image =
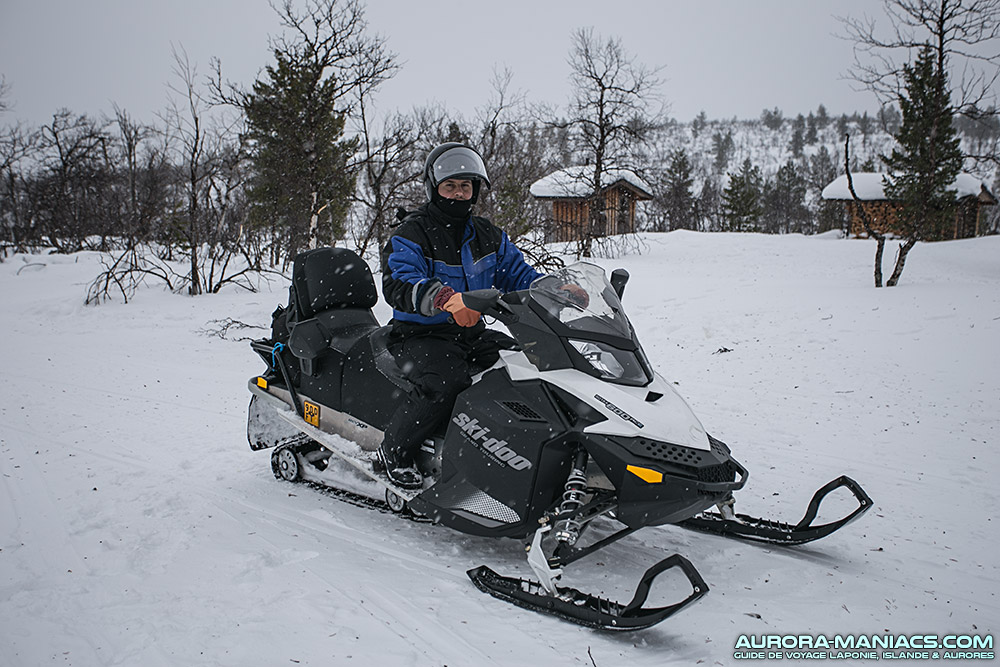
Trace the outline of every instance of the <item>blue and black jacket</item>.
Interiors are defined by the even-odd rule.
[[[451,220],[442,215],[433,204],[427,204],[406,216],[382,251],[383,296],[394,309],[393,319],[400,322],[434,325],[448,322],[449,313],[435,310],[433,306],[434,297],[444,285],[458,292],[494,287],[506,293],[527,288],[531,282],[542,275],[526,263],[521,252],[509,239],[506,233],[485,218],[472,216],[463,223]]]

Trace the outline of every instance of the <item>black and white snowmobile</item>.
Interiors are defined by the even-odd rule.
[[[478,370],[471,387],[460,394],[445,429],[423,445],[416,461],[425,479],[422,490],[400,490],[372,469],[372,460],[394,406],[411,386],[385,345],[389,327],[380,326],[371,310],[379,298],[368,265],[347,249],[323,248],[302,253],[295,260],[288,308],[276,310],[272,337],[251,343],[269,368],[251,379],[248,436],[252,450],[274,448],[271,460],[276,477],[344,488],[343,479],[330,476],[330,469],[347,469],[364,482],[362,489],[378,488],[393,511],[408,513],[474,535],[528,539],[528,562],[538,581],[502,576],[483,565],[468,572],[475,585],[497,598],[593,627],[628,631],[652,626],[702,597],[709,589],[691,563],[677,553],[652,566],[640,579],[634,598],[625,605],[557,584],[564,567],[644,527],[671,523],[726,536],[784,545],[802,544],[825,536],[861,516],[873,502],[854,480],[842,476],[816,491],[802,520],[793,525],[734,513],[734,492],[746,485],[747,473],[723,443],[709,435],[673,386],[653,370],[620,303],[628,273],[616,270],[609,280],[595,264],[577,263],[535,281],[529,289],[500,296],[495,289],[464,293],[466,305],[502,322],[515,340],[492,368]],[[653,579],[670,568],[680,569],[692,591],[678,603],[663,607],[644,607]],[[846,486],[859,506],[841,520],[813,525],[822,498]],[[617,531],[597,539],[584,539],[589,526],[600,517]],[[582,287],[589,299],[561,287],[569,283]]]

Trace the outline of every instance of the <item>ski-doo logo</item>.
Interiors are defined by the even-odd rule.
[[[529,460],[519,455],[507,446],[507,441],[487,436],[491,429],[480,425],[477,419],[471,419],[464,413],[459,413],[453,420],[469,441],[501,462],[518,471],[530,469],[533,465]]]
[[[636,419],[606,399],[595,393],[595,398],[603,404],[612,412],[624,420],[632,423],[639,428],[644,428],[644,424],[640,422]]]

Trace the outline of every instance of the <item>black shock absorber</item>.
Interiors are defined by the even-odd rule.
[[[556,515],[556,521],[554,525],[554,535],[559,542],[573,546],[579,538],[582,526],[573,516],[582,505],[587,483],[586,470],[588,455],[585,449],[581,448],[576,453],[572,467],[565,483],[562,499]]]

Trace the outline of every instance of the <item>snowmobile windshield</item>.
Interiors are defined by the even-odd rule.
[[[571,329],[583,332],[592,332],[628,338],[632,338],[632,328],[624,313],[621,302],[607,278],[603,269],[593,264],[578,262],[553,273],[541,277],[532,283],[529,291],[531,298],[544,307],[550,315]]]

